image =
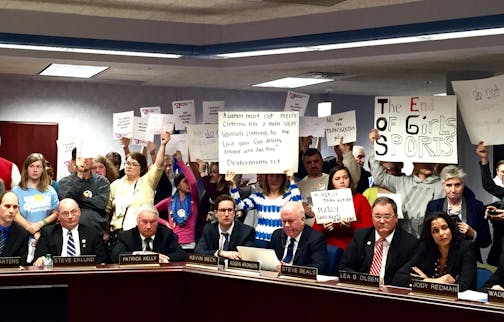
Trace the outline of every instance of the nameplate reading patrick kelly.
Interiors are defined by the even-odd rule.
[[[155,264],[159,265],[159,254],[143,254],[135,255],[125,254],[121,254],[119,257],[119,265],[151,265]]]
[[[80,266],[96,266],[96,256],[94,255],[83,255],[81,256],[69,256],[71,257],[55,256],[53,258],[53,266],[56,267]]]
[[[0,257],[0,268],[6,268],[19,267],[21,264],[20,257]]]

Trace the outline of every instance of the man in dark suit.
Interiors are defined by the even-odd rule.
[[[21,226],[14,222],[14,218],[18,212],[18,198],[13,192],[8,191],[1,194],[0,201],[0,257],[21,257],[21,263],[25,265],[28,251],[28,243],[29,233]]]
[[[240,259],[239,254],[237,250],[237,246],[247,246],[254,247],[255,243],[255,230],[251,227],[235,220],[235,200],[229,195],[225,194],[217,197],[215,202],[216,206],[216,218],[218,222],[213,224],[209,223],[205,225],[202,236],[197,245],[194,252],[197,254],[213,255],[230,259]]]
[[[58,224],[45,226],[40,232],[40,237],[36,245],[34,266],[44,266],[44,255],[49,254],[53,256],[67,256],[96,255],[96,263],[106,263],[106,255],[102,237],[99,234],[97,230],[83,224],[79,224],[80,213],[80,209],[76,201],[69,198],[60,201],[58,209]]]
[[[313,228],[305,224],[305,214],[303,206],[301,202],[288,202],[282,208],[280,214],[283,228],[275,230],[272,235],[269,247],[275,250],[275,252],[282,265],[293,265],[314,267],[318,268],[318,274],[324,274],[327,255],[327,245],[324,235],[312,229]]]
[[[374,228],[364,228],[356,231],[352,240],[343,255],[339,265],[339,271],[345,271],[365,273],[379,275],[382,284],[390,285],[395,274],[402,266],[412,258],[416,249],[418,242],[417,238],[397,226],[398,220],[396,203],[391,199],[387,197],[380,197],[375,200],[372,209],[372,219]],[[377,245],[381,242],[381,246]]]
[[[155,207],[151,205],[145,204],[140,207],[137,212],[137,226],[129,230],[125,231],[119,233],[118,240],[111,252],[112,262],[119,262],[119,254],[130,254],[136,252],[152,252],[159,253],[159,259],[160,263],[164,263],[182,261],[186,261],[186,254],[177,241],[177,238],[173,231],[164,226],[158,225],[159,213]]]

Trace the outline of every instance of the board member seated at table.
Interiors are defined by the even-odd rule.
[[[393,200],[387,197],[378,197],[372,205],[372,219],[374,227],[360,229],[356,231],[351,242],[343,254],[339,267],[339,271],[345,271],[365,273],[380,276],[381,284],[390,285],[396,272],[413,257],[418,243],[418,239],[404,230],[398,227],[397,205]]]
[[[57,214],[58,223],[53,225],[47,225],[42,230],[35,251],[35,259],[34,266],[44,266],[44,257],[47,253],[53,256],[63,256],[68,257],[86,255],[96,255],[96,263],[106,263],[106,255],[102,237],[99,234],[98,230],[83,224],[79,224],[80,213],[80,209],[76,201],[69,198],[67,198],[60,201]]]
[[[112,250],[111,256],[113,262],[119,262],[119,254],[130,254],[134,252],[152,252],[159,253],[159,259],[160,263],[164,263],[182,261],[186,261],[186,254],[180,245],[178,244],[176,236],[171,229],[158,224],[159,214],[158,210],[152,205],[144,204],[137,210],[137,226],[129,230],[125,231],[119,233],[118,239],[116,244]]]
[[[235,220],[235,200],[229,195],[225,194],[217,197],[215,201],[215,206],[217,223],[210,223],[206,224],[203,230],[202,236],[195,249],[195,254],[213,255],[231,259],[241,259],[237,250],[237,246],[244,246],[255,247],[255,230],[251,227]]]
[[[24,228],[17,224],[14,220],[19,211],[19,204],[17,195],[10,191],[1,193],[0,198],[0,257],[21,257],[21,263],[25,265],[28,251],[28,241],[29,233]]]
[[[291,265],[317,267],[319,274],[324,274],[325,270],[327,255],[327,246],[325,238],[323,234],[314,230],[313,228],[305,224],[305,215],[304,208],[301,202],[290,201],[283,205],[280,212],[280,216],[282,224],[282,228],[274,231],[268,248],[274,249],[278,259],[281,261],[281,265]]]
[[[406,287],[410,286],[412,279],[419,279],[428,282],[451,284],[458,284],[460,292],[470,289],[475,291],[476,285],[476,263],[477,257],[476,246],[472,241],[462,238],[454,220],[444,211],[438,211],[429,215],[424,224],[421,234],[421,242],[413,259],[402,267],[397,273],[392,284]]]

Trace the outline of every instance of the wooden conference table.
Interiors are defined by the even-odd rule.
[[[107,265],[97,268],[56,268],[45,270],[30,267],[23,270],[0,269],[0,287],[23,287],[35,285],[66,285],[64,299],[42,295],[37,298],[48,310],[63,309],[65,317],[62,321],[76,322],[85,321],[217,321],[221,322],[234,321],[252,322],[287,321],[380,321],[502,321],[504,317],[504,305],[486,304],[408,294],[404,289],[391,289],[380,290],[330,282],[311,282],[264,276],[191,267],[179,262],[159,267],[119,267],[115,265]],[[43,312],[30,312],[31,321],[45,321]],[[30,304],[25,301],[21,305],[30,311]]]

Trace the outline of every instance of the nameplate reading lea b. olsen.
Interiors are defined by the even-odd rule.
[[[366,286],[377,287],[378,289],[380,280],[379,276],[372,275],[364,273],[352,272],[343,271],[339,271],[339,282]]]
[[[260,263],[255,261],[249,261],[237,260],[229,259],[228,262],[228,268],[231,269],[243,269],[255,271],[260,271]]]
[[[189,254],[188,256],[187,263],[191,264],[210,265],[214,266],[218,265],[218,257],[210,255],[203,255]]]
[[[0,257],[0,268],[7,268],[18,267],[22,264],[21,263],[19,255],[18,257]]]
[[[141,254],[137,255],[127,254],[123,254],[119,255],[119,265],[159,265],[159,254]]]
[[[432,295],[451,298],[456,299],[458,298],[459,284],[449,284],[435,283],[427,282],[419,280],[414,280],[412,284],[412,293],[420,293],[428,295]]]
[[[488,299],[489,303],[495,303],[504,304],[504,291],[502,290],[487,289],[488,295]]]
[[[53,259],[53,266],[56,267],[79,266],[96,266],[96,256],[94,255],[83,255],[81,256],[70,256],[72,257],[54,256]]]
[[[292,265],[281,265],[281,269],[280,272],[282,276],[286,276],[300,278],[308,279],[313,280],[317,280],[318,269],[313,267],[300,266]]]

